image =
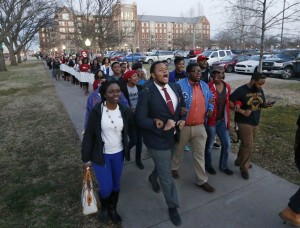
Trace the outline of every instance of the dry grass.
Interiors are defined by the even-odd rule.
[[[0,154],[1,158],[0,165],[0,181],[1,185],[0,192],[0,227],[83,227],[86,223],[91,227],[100,227],[96,216],[83,216],[81,211],[80,200],[82,171],[80,157],[80,141],[65,110],[56,93],[50,78],[46,76],[45,68],[42,62],[27,62],[13,68],[9,67],[9,71],[0,74],[0,103],[1,107],[0,116]]]

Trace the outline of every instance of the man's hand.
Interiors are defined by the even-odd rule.
[[[167,131],[175,127],[176,125],[175,121],[171,119],[169,119],[165,125],[164,131]]]
[[[187,109],[183,107],[181,107],[180,110],[180,115],[186,115],[187,111]]]
[[[154,119],[156,127],[158,128],[162,128],[164,124],[163,121],[162,121],[159,119]]]
[[[206,114],[207,117],[212,117],[213,115],[213,110],[209,109]]]
[[[177,126],[178,125],[180,130],[182,130],[183,129],[185,125],[185,121],[184,120],[180,120],[177,122]]]

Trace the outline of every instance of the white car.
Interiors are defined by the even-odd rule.
[[[259,61],[260,57],[259,55],[252,55],[249,60],[245,61],[239,62],[235,65],[235,72],[238,73],[252,73],[256,72],[259,65]],[[266,59],[272,55],[263,55],[263,60]]]
[[[208,58],[207,62],[209,66],[212,66],[213,63],[219,61],[224,57],[232,54],[231,50],[207,50],[193,58],[190,58],[189,64],[190,63],[197,62],[197,58],[199,55],[203,55],[207,57]]]

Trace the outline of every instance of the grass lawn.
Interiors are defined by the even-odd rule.
[[[1,185],[0,192],[0,227],[100,227],[96,216],[83,216],[81,210],[81,204],[80,200],[82,171],[80,156],[81,143],[64,108],[57,95],[51,80],[46,74],[44,63],[35,61],[29,62],[14,67],[8,67],[9,72],[0,72],[0,157],[0,181]],[[296,127],[296,120],[300,112],[300,106],[283,106],[277,105],[272,109],[264,110],[262,116],[261,127],[257,142],[257,148],[253,156],[253,162],[290,181],[300,184],[297,171],[294,166],[292,149],[294,141],[294,135]],[[300,91],[300,89],[291,82],[291,88]],[[237,151],[237,145],[233,145],[233,151]]]
[[[80,157],[80,151],[81,143],[64,108],[57,95],[51,79],[47,76],[43,62],[34,62],[23,63],[16,67],[8,67],[9,72],[0,72],[0,104],[1,108],[0,115],[0,181],[1,185],[0,192],[0,227],[100,227],[96,216],[83,216],[80,203],[82,169]]]

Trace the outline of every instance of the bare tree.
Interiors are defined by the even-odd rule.
[[[75,27],[74,36],[73,40],[78,48],[84,47],[84,42],[87,38],[91,39],[91,47],[97,47],[101,50],[110,47],[118,46],[121,38],[117,31],[116,25],[112,18],[117,14],[120,0],[65,0],[65,2],[72,13],[72,18],[74,22]]]
[[[245,15],[250,14],[254,18],[256,23],[250,26],[255,28],[259,31],[260,35],[260,43],[259,41],[260,49],[260,58],[259,71],[262,72],[262,59],[265,47],[265,36],[266,32],[279,26],[282,24],[282,20],[284,20],[291,23],[297,21],[297,18],[299,18],[300,6],[300,2],[297,0],[290,0],[289,6],[284,6],[283,9],[276,7],[276,3],[279,1],[271,0],[227,0],[231,7],[236,10],[243,11]]]
[[[0,16],[1,32],[0,43],[4,42],[9,51],[10,57],[11,65],[18,65],[15,57],[15,55],[21,56],[20,53],[24,48],[32,39],[42,27],[46,26],[49,22],[50,18],[53,14],[53,11],[55,4],[54,0],[50,3],[46,0],[35,0],[37,1],[21,0],[17,1],[13,0],[6,0],[0,7],[1,18]],[[20,56],[19,60],[20,63]]]

